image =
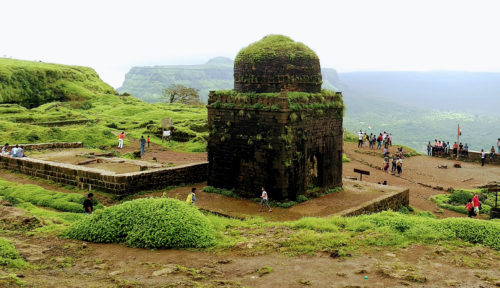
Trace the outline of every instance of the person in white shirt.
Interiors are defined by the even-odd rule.
[[[500,138],[498,138],[497,146],[498,148],[498,152],[500,155]]]
[[[361,130],[358,133],[358,148],[363,146],[363,134]]]
[[[268,203],[268,197],[267,193],[264,188],[264,187],[261,188],[262,192],[262,195],[259,197],[261,198],[260,209],[259,211],[262,212],[263,205],[266,205],[268,208],[268,212],[272,212],[272,210]]]
[[[11,149],[11,157],[17,157],[17,155],[18,145],[17,145]]]
[[[1,151],[1,155],[8,155],[8,151],[7,150],[9,146],[8,142],[7,144],[6,142],[5,146],[2,147]]]

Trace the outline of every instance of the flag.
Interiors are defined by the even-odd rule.
[[[368,128],[369,128],[370,131],[372,128],[371,124]]]
[[[461,131],[460,126],[458,123],[458,128],[457,135],[460,136],[461,136]]]

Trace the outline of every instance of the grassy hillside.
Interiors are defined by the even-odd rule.
[[[89,68],[5,59],[1,59],[0,78],[7,81],[0,81],[0,92],[2,102],[14,102],[19,104],[0,104],[0,143],[16,144],[61,141],[67,142],[82,141],[86,147],[103,147],[116,145],[117,134],[124,130],[128,136],[125,143],[130,142],[132,138],[138,138],[142,135],[150,135],[153,142],[161,143],[161,119],[173,117],[174,130],[172,136],[174,140],[163,145],[179,150],[192,151],[205,151],[207,133],[206,122],[207,109],[203,106],[192,106],[161,104],[149,104],[133,97],[119,96],[110,86],[103,82],[93,70]],[[20,105],[32,102],[35,97],[41,106],[29,109]],[[66,120],[87,120],[82,124],[65,125]]]
[[[218,57],[210,60],[206,63],[201,65],[181,65],[163,66],[141,67],[134,67],[126,74],[124,83],[121,87],[117,89],[120,93],[127,92],[140,99],[152,103],[162,101],[162,90],[173,84],[180,84],[197,89],[199,93],[201,101],[207,103],[209,90],[222,90],[233,89],[234,80],[233,75],[233,62],[230,58]],[[334,69],[322,68],[323,82],[323,88],[338,91],[337,87],[339,82],[337,73]]]
[[[177,140],[163,144],[173,149],[189,151],[205,151],[207,133],[206,126],[207,113],[205,106],[188,106],[180,104],[149,104],[132,97],[126,97],[107,94],[103,94],[88,101],[88,105],[78,108],[72,108],[72,102],[56,102],[45,104],[30,110],[18,105],[0,105],[0,141],[12,144],[23,143],[34,143],[58,141],[70,142],[75,141],[82,141],[86,147],[101,147],[117,145],[117,134],[123,130],[128,136],[125,141],[126,145],[130,141],[130,137],[138,138],[142,135],[151,135],[152,142],[161,144],[161,119],[173,117],[174,128],[173,137]],[[87,119],[88,123],[76,125],[64,125],[63,120]],[[51,127],[36,124],[42,122],[58,122],[62,124]]]
[[[28,107],[32,106],[34,107],[54,101],[83,101],[89,99],[97,93],[101,93],[116,94],[113,88],[102,81],[94,70],[86,67],[62,65],[0,58],[0,103],[13,103]]]

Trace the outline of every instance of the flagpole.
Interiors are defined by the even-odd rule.
[[[459,158],[459,153],[460,153],[459,149],[460,145],[459,146],[460,141],[459,143],[460,131],[460,127],[458,123],[457,136],[457,157],[456,159],[458,162]]]

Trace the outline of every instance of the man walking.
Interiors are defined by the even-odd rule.
[[[145,153],[145,149],[146,139],[145,141],[144,136],[141,136],[140,142],[141,150],[141,155],[144,155]]]
[[[123,131],[122,131],[119,136],[119,141],[118,148],[121,149],[123,148],[123,144],[124,138],[125,136]]]
[[[361,130],[358,133],[358,148],[362,147],[363,145],[363,134]]]
[[[259,197],[261,198],[260,209],[259,211],[262,212],[263,205],[266,205],[268,208],[268,212],[272,212],[272,210],[268,203],[268,196],[266,191],[265,190],[263,186],[261,189],[262,191],[262,195]]]

